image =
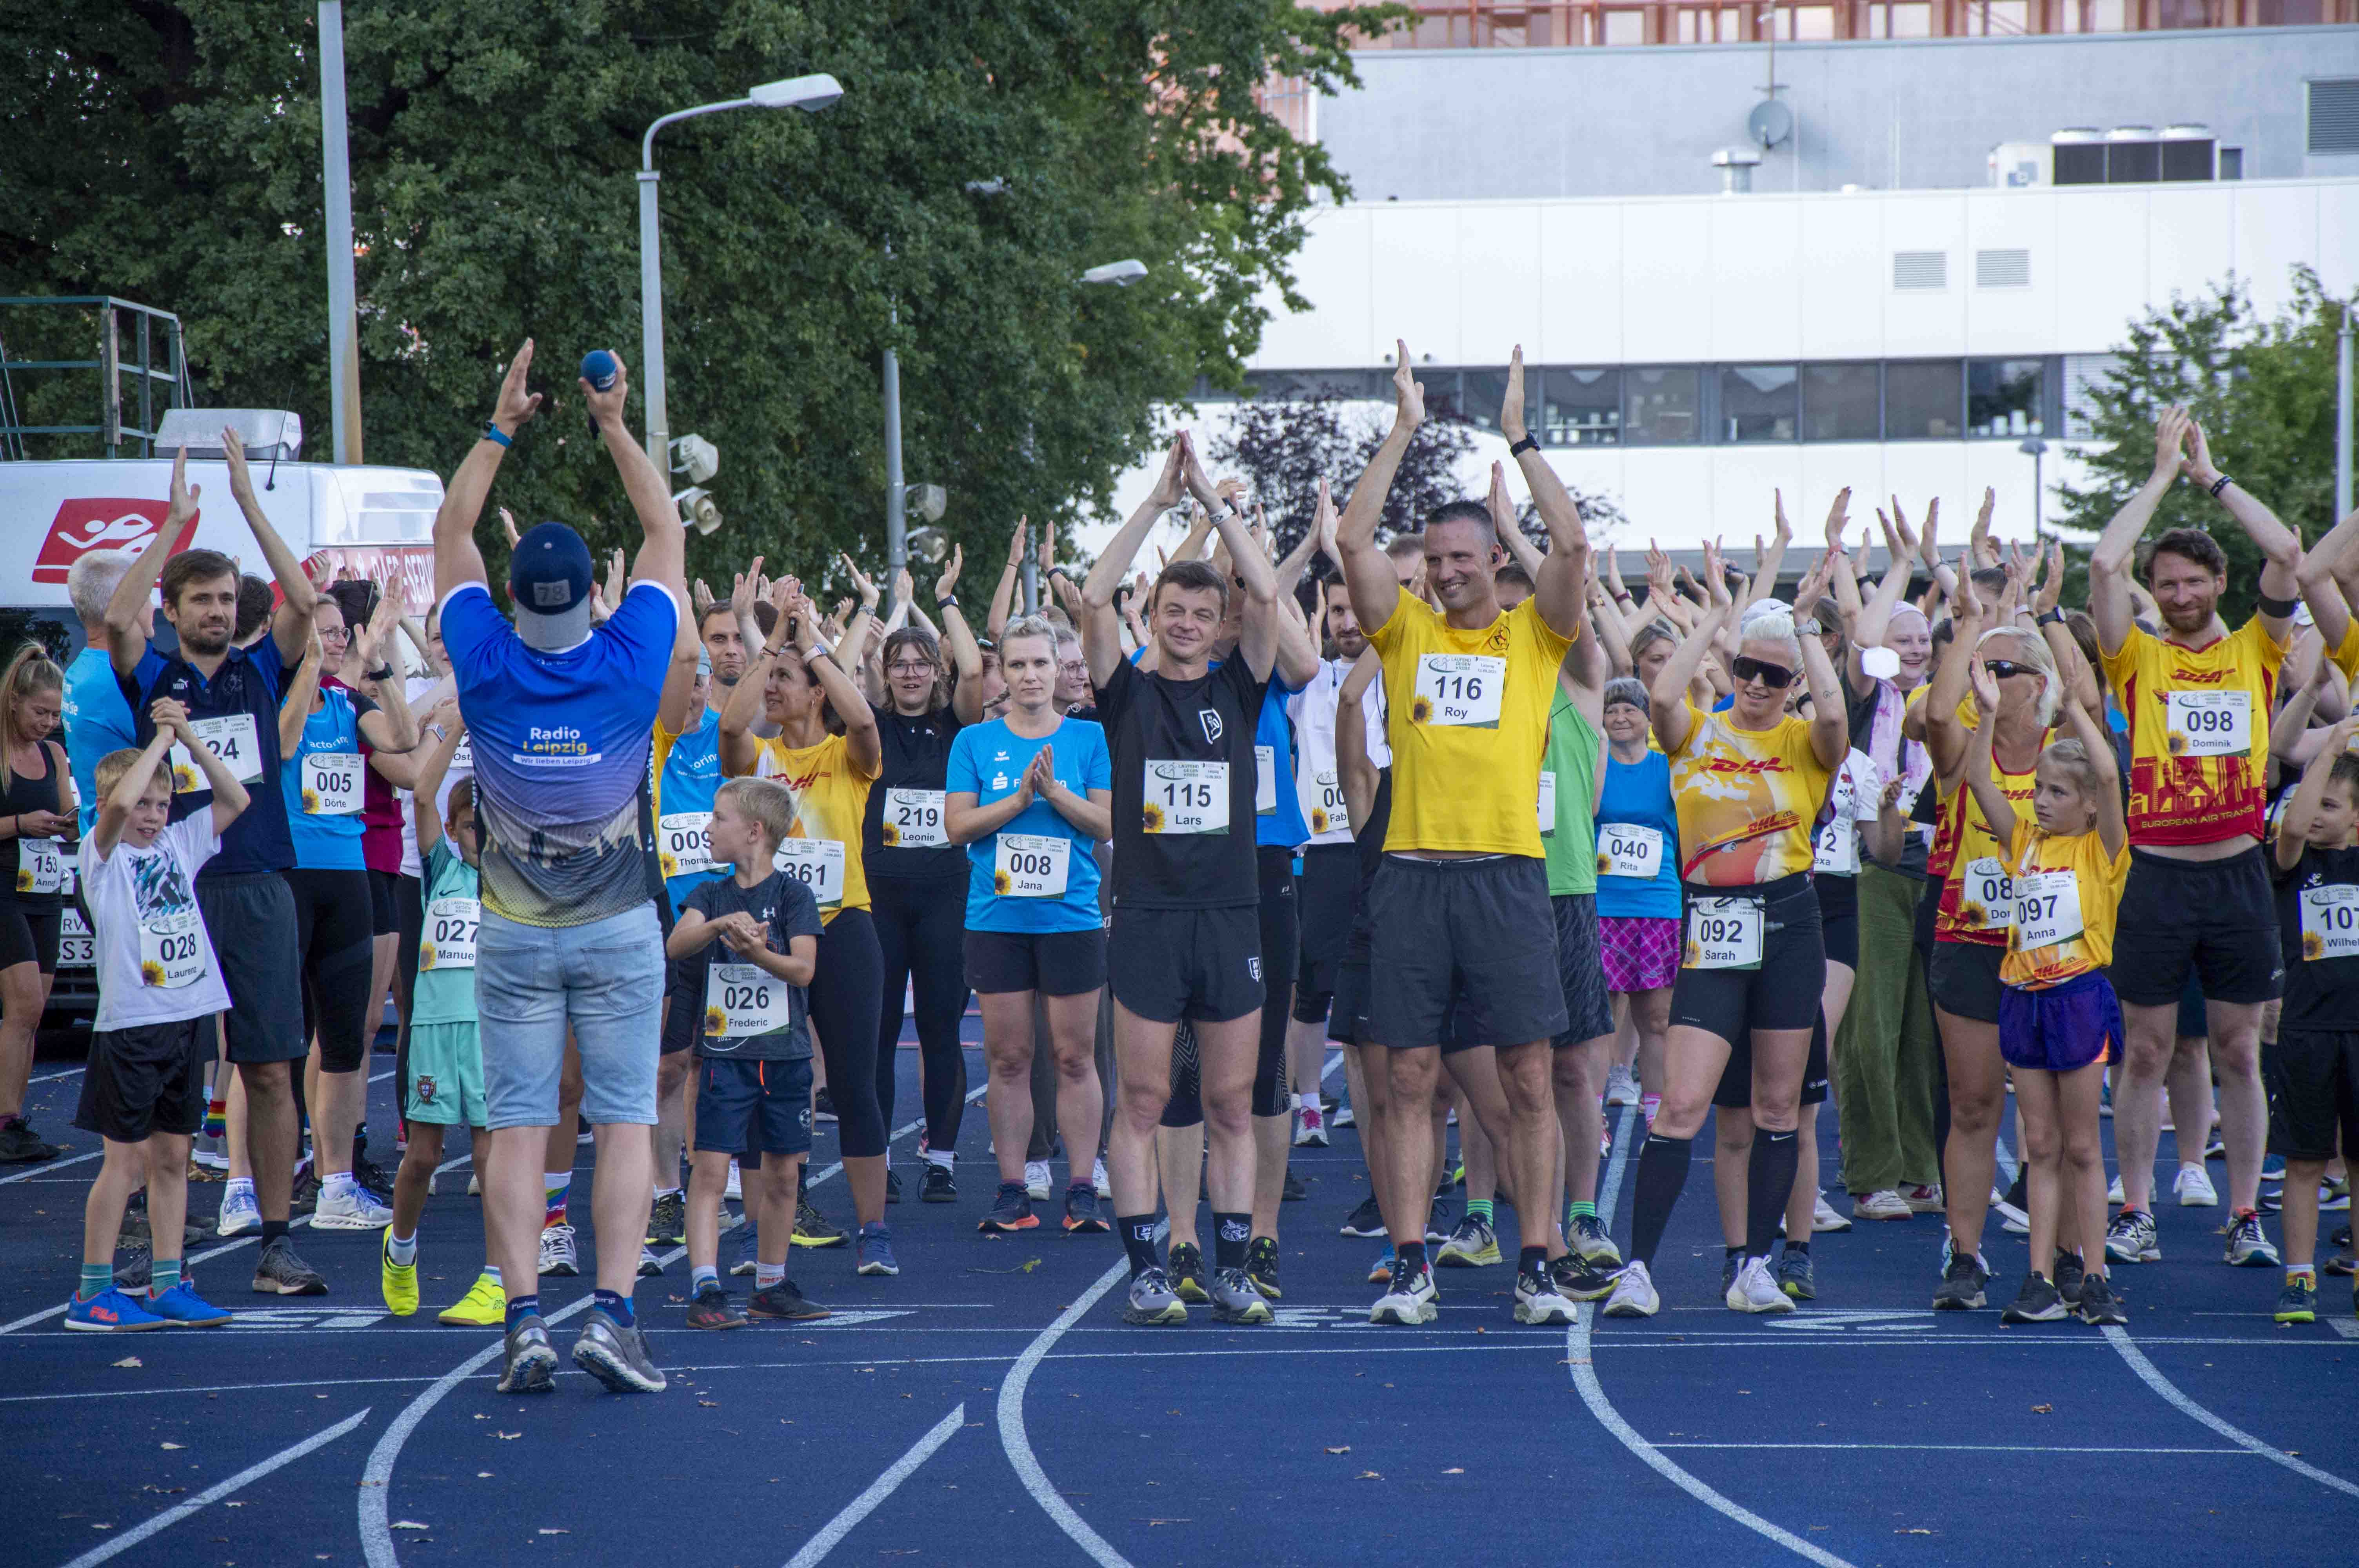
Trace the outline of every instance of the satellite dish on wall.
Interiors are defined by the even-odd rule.
[[[1764,101],[1754,107],[1748,117],[1748,131],[1752,139],[1764,149],[1773,148],[1790,138],[1794,126],[1794,116],[1789,107],[1781,101],[1772,98]]]

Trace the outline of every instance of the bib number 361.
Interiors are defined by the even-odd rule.
[[[809,886],[821,912],[838,907],[843,895],[846,865],[844,846],[842,841],[788,838],[779,843],[774,862],[776,869]]]
[[[1683,968],[1698,969],[1757,969],[1761,967],[1765,922],[1763,905],[1751,900],[1733,898],[1699,898],[1690,903]]]

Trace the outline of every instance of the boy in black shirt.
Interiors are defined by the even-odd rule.
[[[718,1215],[732,1157],[757,1168],[762,1152],[775,1156],[756,1210],[757,1265],[751,1313],[763,1317],[804,1319],[828,1316],[784,1277],[798,1198],[798,1157],[810,1149],[811,1043],[805,1014],[822,922],[809,886],[775,870],[774,857],[793,819],[790,792],[772,781],[739,778],[719,786],[708,834],[712,860],[734,866],[733,876],[698,887],[687,899],[665,951],[701,979],[701,1022],[697,1048],[701,1064],[686,1223],[693,1284],[688,1326],[718,1329],[744,1326],[748,1320],[718,1282]]]
[[[2344,1151],[2359,1150],[2359,1033],[2350,1024],[2359,1014],[2359,849],[2350,846],[2359,821],[2359,757],[2347,749],[2359,728],[2359,713],[2334,725],[2282,812],[2275,841],[2277,910],[2285,975],[2282,1006],[2276,1041],[2263,1046],[2262,1066],[2270,1111],[2270,1150],[2287,1160],[2282,1217],[2286,1282],[2274,1314],[2279,1324],[2315,1322],[2315,1261],[2321,1181],[2336,1148],[2338,1125]]]

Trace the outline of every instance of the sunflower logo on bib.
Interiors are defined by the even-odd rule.
[[[1696,968],[1701,967],[1703,956],[1701,944],[1691,939],[1685,943],[1682,957],[1682,968]]]
[[[1164,830],[1165,817],[1162,809],[1153,802],[1146,802],[1143,806],[1143,822],[1144,831],[1150,834],[1159,834]]]
[[[2189,744],[2187,736],[2180,730],[2173,729],[2168,730],[2166,736],[2166,748],[2169,754],[2174,757],[2184,756]]]
[[[1324,808],[1313,806],[1311,812],[1311,829],[1314,834],[1323,834],[1329,830],[1330,820]]]
[[[707,1006],[704,1016],[704,1033],[711,1037],[721,1037],[726,1031],[726,1018],[723,1010],[716,1006]]]
[[[1012,884],[1009,875],[1004,871],[995,870],[993,876],[994,892],[996,895],[1005,896],[1008,894]],[[1155,831],[1154,827],[1150,827],[1148,831]],[[1155,809],[1151,806],[1147,808],[1150,812]]]
[[[16,891],[30,891],[34,885],[33,873],[29,868],[20,867],[16,876]]]
[[[301,793],[303,809],[306,814],[318,814],[320,809],[319,797],[313,790],[307,787]]]
[[[1609,874],[1611,863],[1610,858],[1603,852],[1595,856],[1595,873],[1602,876]]]
[[[140,967],[142,982],[144,986],[158,987],[163,985],[166,977],[163,966],[155,960],[143,960]]]
[[[2302,951],[2305,961],[2315,961],[2324,957],[2325,946],[2323,936],[2317,932],[2304,932],[2302,938]]]
[[[1419,695],[1414,697],[1411,705],[1410,717],[1413,723],[1421,725],[1429,722],[1432,716],[1432,705],[1426,697]]]
[[[1970,899],[1962,899],[1959,908],[1959,919],[1965,925],[1979,929],[1986,925],[1988,911],[1981,904]]]
[[[419,966],[421,972],[433,970],[437,961],[437,950],[431,942],[423,942],[420,946]]]
[[[880,825],[880,844],[886,848],[897,847],[900,840],[900,834],[897,824],[883,821]]]

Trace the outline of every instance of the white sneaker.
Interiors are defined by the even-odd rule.
[[[1049,1164],[1046,1162],[1027,1162],[1025,1168],[1025,1181],[1027,1195],[1035,1202],[1046,1202],[1050,1195],[1052,1175]]]
[[[1645,1262],[1634,1261],[1625,1267],[1616,1277],[1615,1288],[1603,1309],[1604,1315],[1622,1317],[1652,1317],[1659,1310],[1659,1301]]]
[[[1853,1220],[1831,1207],[1821,1191],[1815,1199],[1812,1227],[1813,1233],[1843,1232],[1850,1229]]]
[[[1773,1277],[1767,1258],[1755,1257],[1745,1260],[1725,1293],[1725,1303],[1731,1309],[1750,1314],[1770,1314],[1791,1313],[1794,1303],[1777,1285]]]
[[[742,1179],[739,1162],[734,1159],[730,1162],[724,1195],[727,1199],[743,1201]]]
[[[2024,1235],[2028,1233],[2028,1217],[2025,1211],[2006,1200],[2005,1190],[1994,1187],[1990,1203],[1990,1212],[2001,1217],[2003,1229],[2009,1234]]]
[[[1615,1064],[1610,1067],[1604,1100],[1605,1105],[1618,1107],[1636,1105],[1639,1101],[1640,1090],[1635,1076],[1627,1067]]]
[[[376,1202],[365,1190],[350,1184],[338,1192],[323,1185],[312,1216],[312,1229],[331,1231],[360,1231],[379,1229],[392,1223],[391,1208]]]
[[[482,1191],[479,1174],[471,1173],[467,1188],[467,1195],[473,1196],[480,1196]]]
[[[574,1229],[569,1223],[543,1227],[538,1243],[538,1273],[545,1277],[571,1277],[579,1275],[578,1255]]]
[[[2119,1206],[2125,1203],[2123,1180],[2117,1173],[2109,1182],[2106,1197],[2109,1205]]]
[[[2174,1192],[2180,1206],[2186,1207],[2218,1207],[2218,1195],[2205,1169],[2201,1164],[2182,1163],[2174,1181]]]
[[[1928,1184],[1913,1184],[1899,1189],[1899,1196],[1914,1213],[1946,1213],[1946,1207],[1942,1189],[1939,1183]]]
[[[1906,1221],[1911,1219],[1915,1212],[1896,1189],[1881,1189],[1865,1195],[1852,1195],[1854,1218],[1877,1221]]]
[[[1296,1113],[1298,1124],[1292,1139],[1293,1147],[1331,1147],[1321,1108],[1316,1104],[1299,1108]]]
[[[1097,1196],[1102,1200],[1111,1201],[1112,1195],[1111,1185],[1103,1157],[1099,1157],[1094,1162],[1093,1171],[1093,1184]]]
[[[249,1187],[232,1185],[225,1190],[221,1203],[216,1227],[219,1237],[227,1238],[260,1230],[262,1220],[256,1198]]]

